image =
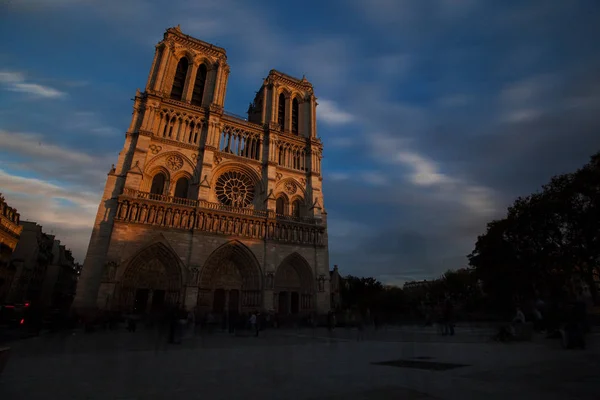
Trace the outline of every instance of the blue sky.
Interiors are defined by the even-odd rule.
[[[156,44],[166,28],[180,24],[183,32],[226,48],[231,69],[226,98],[226,110],[243,115],[271,67],[295,76],[305,75],[314,84],[318,100],[318,134],[326,145],[323,163],[325,204],[329,218],[331,264],[338,264],[344,273],[374,276],[388,283],[435,277],[449,268],[461,268],[487,221],[502,215],[515,197],[535,191],[553,175],[579,168],[600,146],[600,7],[596,1],[357,0],[287,2],[273,1],[173,1],[13,0],[0,6],[0,33],[5,40],[0,52],[0,190],[25,219],[35,220],[54,233],[83,261],[97,206],[110,165],[115,162],[129,124],[135,89],[144,87]]]

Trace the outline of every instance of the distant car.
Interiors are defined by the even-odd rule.
[[[29,316],[29,309],[30,305],[29,301],[24,303],[10,304],[6,304],[0,305],[0,327],[7,329],[25,328],[28,324]]]

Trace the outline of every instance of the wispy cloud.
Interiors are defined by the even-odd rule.
[[[52,139],[39,134],[18,132],[11,132],[4,130],[0,130],[0,154],[6,167],[56,181],[60,181],[65,184],[80,184],[95,190],[101,190],[101,185],[105,178],[111,163],[115,163],[115,157],[111,155],[93,155],[89,153],[53,143]]]
[[[28,94],[38,98],[61,98],[66,96],[67,94],[51,87],[26,81],[24,74],[20,72],[8,71],[0,71],[0,82],[10,91]]]
[[[439,200],[460,203],[469,210],[484,215],[491,215],[496,211],[497,207],[493,201],[492,190],[483,186],[470,184],[462,179],[443,172],[438,164],[408,147],[406,140],[379,133],[374,135],[369,135],[375,156],[382,163],[402,165],[408,169],[407,178],[409,182],[418,187],[438,189],[440,195]]]
[[[318,107],[317,118],[326,124],[333,125],[341,125],[350,123],[355,121],[355,117],[349,113],[342,110],[334,101],[323,99],[318,99]]]
[[[103,123],[101,118],[97,113],[89,111],[80,111],[74,113],[68,120],[65,128],[70,130],[89,133],[100,136],[110,136],[119,135],[120,130],[112,126]]]
[[[3,151],[9,151],[21,155],[48,160],[72,163],[82,165],[91,164],[94,162],[94,158],[88,154],[61,147],[51,143],[46,143],[45,139],[42,135],[36,134],[17,132],[9,132],[4,130],[0,130],[0,149]]]
[[[81,188],[69,186],[60,186],[44,180],[14,175],[0,169],[0,186],[8,202],[17,208],[23,221],[34,221],[42,226],[45,232],[52,233],[64,244],[72,250],[77,261],[83,262],[100,197],[100,193],[87,192]]]

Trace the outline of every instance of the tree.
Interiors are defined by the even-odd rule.
[[[600,152],[592,157],[590,162],[576,172],[556,176],[537,193],[516,199],[505,218],[489,223],[485,234],[478,237],[474,251],[468,256],[470,265],[475,268],[476,275],[484,281],[485,290],[498,301],[506,302],[517,297],[531,298],[541,287],[546,291],[564,287],[568,279],[577,272],[589,285],[594,301],[598,298],[594,279],[600,259],[600,232],[598,224],[600,216]]]
[[[342,301],[344,305],[350,308],[355,307],[364,308],[368,308],[373,306],[378,295],[383,289],[383,285],[373,277],[363,277],[361,278],[349,275],[344,278],[344,285],[342,285],[341,291]]]

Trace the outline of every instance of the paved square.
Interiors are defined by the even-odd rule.
[[[469,339],[465,330],[450,338],[420,332],[417,337],[407,329],[367,332],[357,341],[357,331],[337,329],[331,339],[326,330],[270,330],[258,338],[250,336],[234,337],[219,332],[211,336],[197,335],[184,341],[181,345],[167,345],[164,335],[154,331],[78,333],[70,336],[44,336],[15,343],[10,361],[0,380],[0,399],[169,399],[173,398],[232,399],[455,399],[459,398],[478,399],[597,399],[600,388],[597,372],[600,359],[600,346],[592,342],[587,350],[562,350],[557,341],[537,341],[533,343],[511,344],[489,343],[482,334],[478,340]],[[468,366],[443,371],[382,366],[372,364],[399,359],[426,362],[465,364]]]

